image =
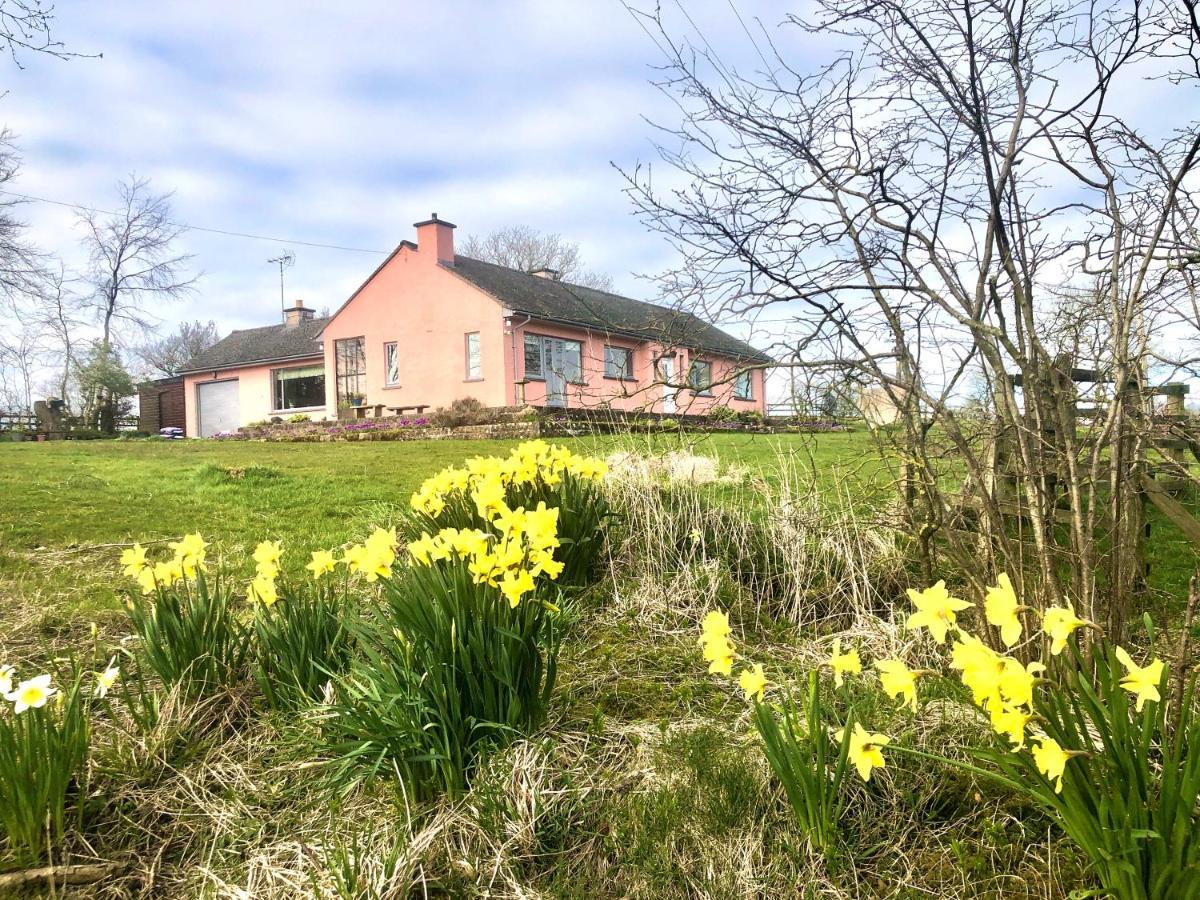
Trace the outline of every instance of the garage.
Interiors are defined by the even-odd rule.
[[[240,425],[239,383],[237,379],[219,381],[197,384],[197,419],[199,436],[208,437],[218,433],[235,431]]]

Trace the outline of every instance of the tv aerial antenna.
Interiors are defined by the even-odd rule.
[[[282,320],[286,322],[286,306],[284,286],[284,270],[291,267],[295,264],[295,256],[289,249],[279,256],[267,260],[268,263],[279,266],[281,312]]]

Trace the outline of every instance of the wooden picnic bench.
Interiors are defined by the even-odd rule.
[[[384,404],[365,404],[352,407],[355,420],[366,419],[368,410],[373,410],[372,418],[381,418],[384,407]]]
[[[426,404],[415,404],[417,405],[397,406],[388,406],[387,409],[395,415],[402,416],[412,410],[418,416],[423,414],[425,410],[430,407]]]

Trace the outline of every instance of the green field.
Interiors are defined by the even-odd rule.
[[[669,435],[561,440],[579,452],[663,457],[678,450],[719,459],[722,478],[692,491],[643,490],[658,519],[637,521],[641,493],[633,491],[614,530],[612,563],[566,617],[551,721],[480,770],[463,802],[410,805],[386,779],[342,798],[323,780],[321,719],[264,712],[250,690],[229,697],[232,713],[213,717],[213,707],[179,710],[161,735],[103,734],[95,762],[109,799],[88,813],[92,846],[72,845],[73,859],[130,859],[122,886],[79,894],[86,897],[535,896],[562,898],[792,896],[800,883],[828,897],[1061,897],[1092,884],[1080,855],[1047,816],[993,783],[896,753],[871,785],[849,785],[844,856],[833,865],[811,855],[764,761],[739,694],[706,670],[696,644],[697,625],[707,609],[728,609],[747,659],[762,660],[780,681],[799,679],[827,656],[834,635],[863,648],[868,658],[912,651],[916,639],[902,628],[904,588],[916,583],[904,538],[878,514],[890,500],[889,473],[864,432],[820,435]],[[125,645],[131,627],[119,603],[129,589],[116,564],[122,545],[168,541],[198,530],[212,543],[209,555],[248,577],[250,549],[263,538],[283,541],[286,567],[298,569],[312,551],[362,539],[374,525],[393,522],[425,476],[474,455],[507,453],[513,441],[289,443],[128,441],[0,444],[0,660],[32,667],[48,655],[81,650],[95,621],[106,655]],[[987,733],[961,720],[913,719],[864,676],[847,688],[873,726],[928,751],[953,755]],[[1195,556],[1161,521],[1151,541],[1152,583],[1175,612]],[[800,616],[770,605],[789,589],[745,579],[760,563],[752,539],[767,540],[787,566],[809,566]],[[329,893],[330,875],[355,854],[371,861],[376,893]],[[798,537],[762,518],[785,479],[804,520]],[[379,888],[389,853],[400,853],[395,895]],[[852,536],[822,533],[851,505]],[[836,593],[846,583],[870,587],[869,595]],[[804,556],[824,544],[826,557]]]
[[[0,587],[28,611],[68,617],[93,616],[115,609],[116,544],[164,541],[198,530],[219,549],[238,551],[266,538],[279,539],[305,559],[309,550],[338,546],[394,516],[421,480],[437,470],[473,455],[506,452],[513,442],[469,441],[318,443],[95,441],[0,445]],[[867,446],[862,434],[827,434],[816,436],[715,435],[620,439],[565,439],[563,443],[608,452],[619,447],[634,447],[642,452],[663,453],[686,446],[758,472],[777,473],[781,460],[831,475],[842,467],[858,472]]]

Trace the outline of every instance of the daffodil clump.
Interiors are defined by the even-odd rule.
[[[91,702],[105,697],[121,675],[119,667],[112,660],[101,671],[89,672],[74,667],[57,675],[45,672],[22,677],[11,664],[0,664],[0,764],[0,833],[6,837],[7,851],[17,865],[29,866],[46,860],[61,841],[67,829],[71,812],[81,814],[86,791],[81,782],[85,775],[91,733],[89,715]],[[4,862],[0,844],[0,864]]]
[[[119,560],[125,575],[138,582],[142,597],[130,596],[125,605],[140,640],[139,648],[141,657],[167,686],[181,685],[185,696],[195,698],[236,683],[244,673],[251,633],[241,620],[229,585],[222,577],[210,575],[207,560],[209,543],[197,532],[170,543],[171,558],[152,562],[146,549],[137,543],[122,552]],[[259,573],[247,592],[265,605],[275,601],[274,579],[277,574],[278,546],[264,541],[255,552]]]
[[[1003,573],[987,591],[980,608],[953,595],[944,582],[908,594],[914,609],[905,621],[909,630],[927,633],[937,645],[949,648],[946,666],[952,676],[914,667],[898,656],[872,662],[882,691],[913,712],[918,709],[920,681],[927,678],[950,678],[995,736],[995,744],[972,752],[988,767],[934,756],[905,746],[857,721],[833,729],[830,735],[865,782],[887,765],[887,752],[903,753],[959,766],[1027,796],[1051,812],[1088,855],[1102,885],[1115,896],[1137,898],[1200,897],[1200,728],[1195,709],[1195,673],[1179,685],[1178,705],[1169,716],[1164,699],[1168,673],[1162,659],[1138,662],[1126,648],[1112,645],[1101,636],[1084,649],[1075,644],[1080,629],[1100,630],[1065,604],[1038,612],[1021,603],[1011,579]],[[821,757],[826,741],[816,737],[832,727],[819,721],[816,672],[810,675],[809,723],[803,738],[793,726],[797,713],[789,691],[782,689],[775,704],[763,698],[769,685],[759,666],[743,668],[737,680],[754,707],[755,717],[771,765],[783,783],[802,821],[813,829],[814,809],[825,809],[821,786],[838,781],[840,770]],[[703,621],[701,643],[712,672],[731,676],[737,658],[723,613],[711,612]],[[856,649],[844,651],[838,639],[826,663],[836,685],[863,669]],[[959,618],[970,611],[991,632],[972,633]],[[807,772],[815,800],[788,786]],[[818,777],[828,766],[833,770],[825,781]]]
[[[427,479],[411,497],[410,550],[421,560],[436,546],[425,543],[447,529],[498,535],[489,552],[477,547],[481,570],[497,573],[497,580],[504,583],[503,571],[520,568],[513,562],[522,550],[512,540],[518,537],[533,554],[527,567],[534,577],[543,573],[569,587],[589,584],[603,541],[603,530],[609,514],[607,502],[598,487],[609,471],[605,461],[577,454],[564,447],[536,439],[519,444],[507,457],[477,457],[467,460],[464,466],[447,468]],[[546,540],[553,529],[559,543],[539,549],[538,540]],[[508,580],[510,601],[518,593],[514,575]],[[556,547],[562,547],[557,556],[548,552]],[[520,580],[528,588],[527,577]]]
[[[381,582],[387,613],[364,631],[363,656],[347,679],[337,727],[346,735],[342,761],[361,770],[398,772],[417,795],[461,792],[484,749],[501,746],[543,721],[555,681],[559,637],[557,601],[564,588],[575,585],[566,575],[589,573],[602,540],[607,508],[594,486],[604,476],[604,464],[538,440],[520,445],[506,458],[479,457],[434,475],[412,496],[414,518],[406,525],[411,536],[402,555],[407,565],[394,565],[383,537],[373,553],[370,540],[346,553],[349,568]]]
[[[168,545],[174,552],[170,559],[153,562],[147,558],[147,549],[136,543],[121,553],[120,562],[125,576],[137,580],[144,596],[152,594],[161,587],[170,587],[186,581],[194,581],[199,574],[206,571],[206,549],[208,545],[198,533],[191,533]]]

